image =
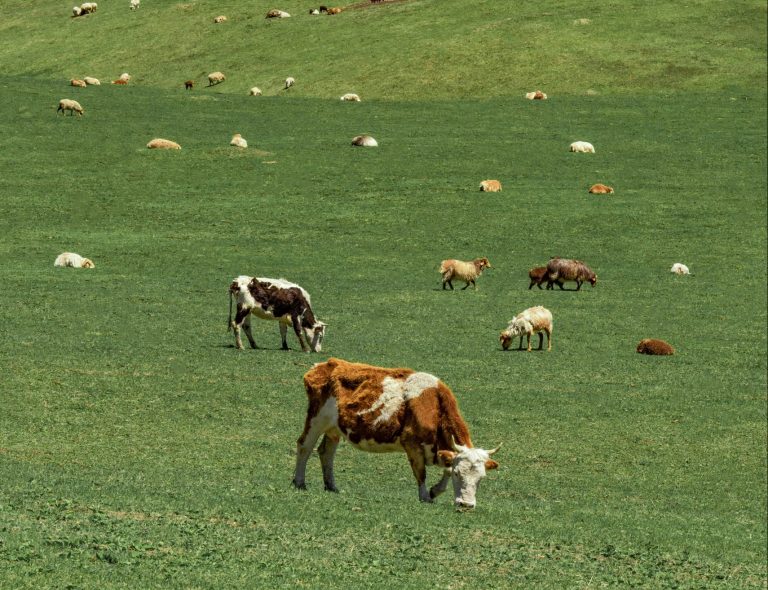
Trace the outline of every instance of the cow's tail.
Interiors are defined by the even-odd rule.
[[[231,331],[232,329],[232,320],[233,298],[233,294],[231,290],[229,292],[229,316],[227,324],[227,331]]]

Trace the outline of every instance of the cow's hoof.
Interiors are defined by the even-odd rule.
[[[298,490],[306,490],[306,484],[302,482],[303,483],[297,483],[296,480],[293,480],[292,483],[293,487],[297,489]]]
[[[325,487],[325,491],[336,493],[339,493],[339,489],[334,486],[330,486],[326,485]]]

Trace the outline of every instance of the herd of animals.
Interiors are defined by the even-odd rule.
[[[337,491],[333,468],[336,449],[342,437],[361,450],[372,452],[405,451],[417,483],[420,502],[431,502],[453,484],[455,505],[459,509],[474,508],[479,481],[499,464],[490,457],[500,448],[487,450],[474,446],[455,397],[447,385],[433,375],[404,368],[383,368],[330,357],[326,362],[318,363],[303,376],[308,406],[304,429],[298,440],[293,486],[304,489],[306,464],[322,435],[318,449],[325,490]],[[278,321],[282,348],[288,351],[287,330],[292,328],[304,352],[321,352],[327,325],[315,316],[309,293],[302,287],[286,280],[242,275],[235,278],[229,286],[230,308],[228,327],[234,334],[236,349],[242,349],[241,330],[245,333],[251,348],[258,348],[251,329],[251,317]],[[539,351],[547,336],[547,352],[552,350],[553,316],[544,306],[533,306],[516,315],[499,335],[500,346],[507,351],[519,336],[519,350],[527,337],[527,351],[531,351],[531,336],[539,335]],[[596,286],[597,276],[583,261],[554,257],[544,266],[529,269],[530,288],[563,289],[566,282],[575,282],[577,292],[585,281]],[[470,260],[444,259],[439,268],[443,289],[454,290],[453,281],[461,281],[476,289],[476,282],[484,270],[492,267],[487,257]],[[64,252],[55,259],[54,266],[94,269],[95,262],[76,253]],[[637,353],[657,355],[674,354],[673,347],[660,339],[644,339],[637,346]],[[83,116],[84,110],[76,100],[62,98],[57,111]],[[426,489],[426,467],[431,465],[442,468],[442,476],[438,483]],[[170,140],[155,138],[146,145],[151,149],[181,149],[180,145]],[[570,144],[569,151],[594,154],[592,143],[579,141]],[[500,192],[502,188],[499,180],[483,180],[480,185],[481,192]],[[378,145],[373,137],[362,135],[354,138],[351,145],[369,147]],[[73,10],[73,17],[94,13],[97,3],[86,3]],[[71,86],[82,87],[101,84],[96,78],[72,79]],[[594,194],[613,194],[614,188],[597,183],[588,190]],[[223,82],[226,78],[222,72],[214,72],[208,76],[209,86]],[[547,100],[547,95],[538,89],[525,95],[528,100]],[[310,10],[310,14],[336,14],[342,10],[323,7]],[[689,274],[689,268],[677,262],[670,270],[677,275]],[[230,144],[243,149],[248,142],[236,133]],[[131,77],[125,72],[112,84],[127,85]],[[284,18],[289,15],[280,11],[270,11],[266,18]],[[360,101],[358,94],[344,94],[342,101]],[[139,7],[141,0],[129,0],[132,11]],[[296,81],[291,76],[283,83],[286,90]],[[187,90],[194,88],[194,79],[184,83]],[[227,22],[225,15],[214,18],[215,23]],[[254,86],[250,95],[258,96],[262,92]]]

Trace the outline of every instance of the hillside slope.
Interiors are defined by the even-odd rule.
[[[48,0],[34,3],[6,0],[0,30],[0,57],[6,73],[64,79],[89,75],[111,80],[124,71],[132,72],[136,83],[167,88],[179,87],[189,77],[204,85],[206,73],[221,69],[229,78],[216,92],[240,93],[257,84],[268,94],[281,94],[281,82],[287,75],[297,78],[291,95],[323,97],[354,90],[367,98],[406,99],[514,96],[539,86],[551,94],[626,93],[764,87],[766,64],[766,3],[756,0],[682,2],[647,1],[578,2],[574,0],[506,4],[495,0],[410,0],[369,5],[360,2],[338,16],[309,16],[308,11],[314,4],[296,0],[286,0],[267,6],[231,0],[144,1],[139,10],[129,11],[128,0],[102,0],[97,14],[71,19],[71,3]],[[265,13],[274,6],[291,12],[291,19],[264,19]],[[214,25],[213,17],[226,14],[229,22]],[[575,24],[576,19],[589,19],[589,24]]]

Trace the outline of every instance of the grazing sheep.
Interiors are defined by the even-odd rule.
[[[680,275],[689,275],[690,273],[689,268],[685,265],[681,263],[674,263],[671,268],[671,272]]]
[[[117,79],[111,82],[114,85],[128,85],[128,81],[123,79]]]
[[[547,267],[547,289],[553,289],[554,282],[558,284],[561,290],[564,290],[563,283],[566,281],[576,281],[578,291],[583,282],[589,282],[594,287],[597,281],[597,275],[586,265],[581,261],[554,257],[549,260]]]
[[[81,12],[81,15],[89,14],[94,12],[97,10],[98,4],[94,2],[88,2],[81,4],[80,8]]]
[[[97,79],[93,77],[84,77],[83,81],[88,85],[96,85],[96,86],[100,85],[100,80]]]
[[[531,336],[537,333],[539,334],[539,350],[543,349],[544,332],[546,333],[548,344],[548,351],[551,351],[551,343],[553,327],[553,320],[551,312],[542,306],[537,306],[526,309],[510,321],[507,328],[500,333],[499,339],[504,350],[508,350],[514,337],[519,336],[520,338],[518,350],[522,350],[523,335],[527,336],[527,351],[531,352]]]
[[[262,92],[260,88],[256,87],[252,87],[249,92],[249,96],[261,96]]]
[[[84,109],[77,101],[69,99],[61,99],[58,104],[57,113],[60,111],[64,113],[64,111],[70,111],[70,115],[74,115],[76,112],[78,116],[82,116],[84,113]]]
[[[675,353],[675,349],[668,343],[662,340],[656,339],[642,339],[637,346],[636,351],[638,353],[650,355],[672,355]]]
[[[368,135],[361,135],[355,136],[352,140],[352,146],[371,147],[377,147],[378,145],[377,141],[372,137]]]
[[[78,254],[69,252],[64,252],[55,258],[54,266],[57,267],[90,268],[95,268],[95,264],[90,259],[82,257]]]
[[[129,73],[125,72],[119,76],[119,79],[125,81],[126,83],[129,82],[132,78],[132,77]]]
[[[215,17],[213,20],[214,23],[222,23],[227,21],[228,20],[226,16],[222,15]]]
[[[359,96],[359,95],[352,93],[349,93],[342,95],[340,99],[341,101],[345,101],[360,102],[361,100]]]
[[[594,147],[591,143],[583,141],[577,141],[570,144],[569,149],[570,152],[587,153],[595,153]]]
[[[241,148],[247,148],[248,146],[247,141],[237,132],[231,139],[230,145]]]
[[[535,91],[526,93],[525,98],[531,100],[545,100],[548,98],[546,94],[539,90]]]
[[[319,13],[326,13],[328,12],[328,8],[326,6],[322,5],[319,8]]]
[[[208,86],[212,86],[224,82],[226,78],[224,74],[220,71],[216,71],[209,74],[208,76],[209,84]]]
[[[475,281],[480,275],[485,268],[493,268],[487,257],[481,257],[469,262],[453,259],[447,259],[442,261],[439,269],[442,279],[442,286],[445,291],[446,283],[453,291],[452,279],[459,279],[466,283],[462,290],[466,289],[471,283],[476,290],[476,285]]]
[[[309,12],[310,15],[319,15],[320,13],[321,12],[317,9],[310,9]]]
[[[184,84],[186,90],[193,89],[195,84],[194,80],[186,80]]]
[[[131,10],[135,10],[140,7],[140,0],[130,0],[130,8]]]
[[[273,10],[269,10],[265,18],[286,18],[291,16],[290,14],[284,11],[276,9],[271,9]]]
[[[284,82],[284,88],[287,89],[291,87],[295,84],[295,79],[292,77],[287,77]]]
[[[343,9],[339,7],[333,7],[327,9],[327,14],[329,15],[333,15],[341,13]]]
[[[71,79],[70,81],[70,85],[74,87],[80,87],[85,88],[87,85],[85,81],[80,79]]]
[[[159,138],[155,138],[148,143],[147,146],[148,149],[176,149],[180,150],[181,146],[177,143],[170,140]]]
[[[485,180],[480,182],[480,192],[501,192],[502,188],[501,183],[497,180]]]
[[[588,192],[591,194],[613,194],[614,190],[612,187],[599,183],[591,186]]]
[[[530,269],[528,275],[531,281],[529,285],[529,291],[535,284],[539,289],[543,289],[542,288],[541,284],[547,281],[547,267],[535,267]]]
[[[82,15],[82,9],[78,6],[76,6],[72,8],[73,14],[72,16],[73,18],[78,17]]]

